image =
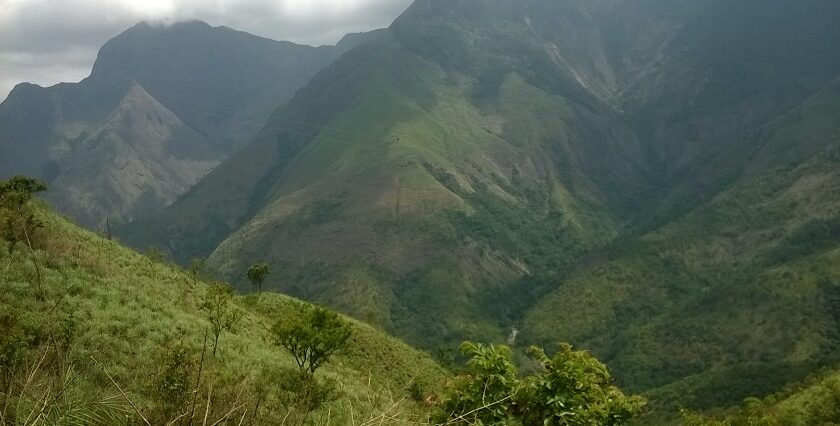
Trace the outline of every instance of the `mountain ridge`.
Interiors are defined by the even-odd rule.
[[[357,45],[376,37],[375,32],[350,37],[338,46],[311,47],[270,40],[223,27],[212,27],[200,20],[163,26],[139,23],[106,43],[99,52],[90,76],[78,83],[64,83],[48,88],[32,85],[17,85],[0,107],[0,175],[24,174],[43,178],[57,189],[48,198],[61,210],[87,226],[100,228],[108,223],[125,223],[158,211],[179,196],[224,159],[255,135],[275,107],[291,97],[315,72]],[[145,165],[144,173],[123,174],[118,180],[138,188],[127,193],[110,191],[115,179],[104,170],[124,168],[111,158],[88,148],[99,143],[91,138],[129,99],[124,98],[132,87],[139,87],[153,99],[162,114],[175,114],[183,130],[170,135],[169,147],[191,145],[194,152],[201,151],[202,163],[178,162],[179,153],[175,151],[156,156],[141,156],[152,151],[140,149],[131,161]],[[139,149],[147,136],[169,132],[162,123],[158,130],[152,125],[126,138]],[[92,164],[103,172],[78,174],[83,164]],[[69,197],[72,188],[81,198]],[[74,174],[66,183],[62,181],[67,174]],[[150,174],[161,179],[146,179]],[[81,195],[79,184],[86,189]]]
[[[134,247],[158,246],[180,262],[203,256],[218,274],[248,291],[243,273],[251,263],[266,261],[274,272],[265,286],[331,307],[376,325],[432,352],[464,339],[504,342],[512,328],[518,329],[517,347],[570,340],[605,360],[623,386],[649,394],[666,409],[727,407],[749,395],[764,395],[833,361],[838,338],[833,302],[840,273],[835,266],[840,243],[835,227],[840,213],[836,94],[840,60],[830,48],[840,42],[840,3],[815,0],[798,3],[750,0],[733,7],[726,1],[586,1],[418,0],[389,28],[320,71],[270,118],[254,139],[158,215],[119,228],[118,235]]]

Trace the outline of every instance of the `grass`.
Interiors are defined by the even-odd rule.
[[[20,247],[10,253],[4,246],[0,252],[0,316],[19,333],[24,346],[52,353],[54,335],[64,336],[60,363],[78,373],[74,386],[107,389],[113,393],[117,383],[137,407],[154,421],[162,421],[163,409],[156,382],[162,372],[162,362],[169,347],[181,344],[196,360],[202,353],[207,324],[198,307],[207,285],[174,266],[156,261],[79,228],[40,207],[38,217],[46,225],[38,231],[34,253]],[[355,324],[351,347],[326,366],[322,375],[337,381],[342,397],[314,415],[321,423],[328,418],[334,424],[357,424],[386,412],[406,420],[411,416],[422,416],[423,408],[409,397],[409,386],[419,390],[420,394],[433,391],[442,381],[445,371],[427,356],[367,325],[347,319]],[[233,333],[222,334],[219,355],[206,363],[204,387],[214,383],[211,414],[216,417],[240,404],[237,415],[253,408],[261,378],[279,374],[293,366],[290,356],[271,343],[270,326],[290,315],[293,299],[277,294],[237,297],[236,302],[244,317]],[[39,264],[43,280],[43,297],[38,289],[33,260]],[[264,409],[281,409],[269,396]],[[140,419],[130,415],[124,422],[132,424]],[[273,425],[275,421],[266,416],[261,421]],[[123,401],[122,411],[132,412]],[[113,377],[113,384],[104,373]]]

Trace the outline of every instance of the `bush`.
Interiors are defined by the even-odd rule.
[[[337,314],[324,308],[310,305],[298,304],[292,317],[280,322],[274,326],[273,331],[277,344],[285,349],[292,355],[301,371],[313,374],[336,353],[345,349],[352,334],[351,326]]]
[[[303,425],[310,414],[320,409],[323,405],[338,399],[340,395],[334,380],[330,379],[319,379],[305,371],[285,370],[282,374],[278,384],[278,394],[280,402],[290,410],[290,418],[294,413],[294,419]]]
[[[194,374],[197,367],[197,360],[193,351],[186,344],[179,342],[167,342],[161,348],[156,360],[159,369],[155,378],[155,394],[161,401],[165,409],[166,415],[171,416],[184,407],[195,384]]]
[[[200,306],[211,326],[211,330],[213,337],[213,356],[215,357],[218,348],[218,344],[221,334],[226,331],[232,331],[243,315],[240,310],[233,304],[234,291],[230,286],[223,284],[213,284],[207,291]]]
[[[640,413],[646,402],[639,397],[627,397],[616,387],[611,385],[612,380],[605,366],[586,352],[572,350],[572,346],[564,344],[554,357],[548,357],[541,348],[533,347],[529,350],[529,355],[541,368],[537,374],[520,379],[512,361],[510,348],[503,346],[487,346],[465,341],[460,350],[469,357],[467,373],[456,377],[449,385],[436,411],[435,420],[451,424],[504,424],[613,425],[625,424]]]

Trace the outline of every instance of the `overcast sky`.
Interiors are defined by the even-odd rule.
[[[15,84],[26,81],[46,86],[65,81],[79,81],[89,74],[99,47],[112,37],[140,21],[171,22],[198,19],[215,26],[222,25],[273,39],[316,45],[336,43],[345,33],[364,31],[388,26],[410,4],[412,0],[0,0],[0,102],[4,99]]]

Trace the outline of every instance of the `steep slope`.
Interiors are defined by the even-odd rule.
[[[351,48],[374,37],[375,33],[352,36],[338,45],[315,48],[265,39],[222,27],[214,28],[199,21],[162,27],[141,23],[103,45],[90,77],[77,84],[61,84],[47,89],[27,84],[16,87],[0,107],[0,175],[24,174],[44,178],[62,194],[51,199],[59,209],[87,226],[126,222],[161,210],[236,149],[255,136],[275,107],[286,101],[319,70]]]
[[[615,111],[599,97],[577,86],[573,70],[546,51],[547,37],[528,29],[508,45],[494,47],[506,40],[507,20],[484,26],[505,13],[460,22],[428,15],[416,5],[395,23],[387,35],[350,53],[320,74],[274,115],[256,141],[218,168],[155,221],[130,226],[122,235],[135,246],[159,244],[181,259],[213,253],[210,262],[227,277],[240,280],[247,262],[265,258],[280,272],[271,284],[300,296],[342,307],[346,312],[374,321],[428,346],[472,336],[502,337],[506,325],[485,308],[512,284],[530,273],[541,274],[549,263],[561,268],[588,247],[613,238],[619,225],[616,213],[627,201],[620,196],[644,176],[639,143]],[[448,34],[485,31],[481,46]],[[449,3],[439,2],[433,13],[450,14]],[[491,75],[505,58],[512,58],[506,71]],[[455,50],[460,63],[437,56]],[[531,77],[536,63],[542,72]],[[504,241],[492,234],[505,231]]]
[[[377,40],[352,51],[321,72],[272,118],[250,145],[226,161],[158,217],[127,227],[121,235],[136,247],[160,246],[182,261],[201,255],[223,276],[246,286],[244,272],[250,263],[266,259],[272,266],[271,286],[377,324],[427,349],[464,338],[502,340],[509,336],[519,346],[570,340],[606,359],[624,385],[649,393],[665,406],[724,407],[745,396],[766,393],[830,361],[838,340],[833,298],[838,260],[837,93],[840,57],[831,49],[840,42],[840,3],[818,0],[793,3],[780,0],[739,2],[682,0],[584,1],[418,0]]]
[[[62,162],[72,166],[53,181],[53,194],[49,200],[63,207],[63,212],[75,218],[107,218],[118,223],[156,212],[159,207],[168,204],[173,198],[187,190],[192,183],[196,182],[220,160],[219,152],[208,152],[206,139],[155,100],[139,85],[133,84],[120,103],[113,109],[108,121],[83,140],[79,141],[70,153],[66,154]]]
[[[668,384],[652,393],[660,398],[704,409],[755,394],[764,395],[822,365],[835,362],[838,337],[836,294],[840,276],[840,161],[838,141],[838,86],[836,81],[795,108],[755,132],[760,143],[744,167],[742,176],[723,192],[685,216],[635,240],[613,247],[560,281],[555,291],[529,310],[522,325],[522,339],[527,342],[548,342],[566,338],[592,349],[638,390],[649,390]]]
[[[4,324],[0,344],[4,370],[0,380],[16,379],[16,371],[30,375],[30,393],[40,395],[45,375],[54,374],[68,383],[59,394],[79,411],[71,418],[85,424],[139,424],[140,420],[128,404],[133,403],[154,424],[163,424],[183,412],[171,411],[178,397],[194,389],[200,396],[200,407],[192,412],[203,418],[206,409],[213,422],[229,410],[236,410],[236,419],[247,418],[247,424],[282,424],[284,419],[276,380],[297,367],[292,357],[272,343],[271,326],[292,316],[295,300],[279,295],[237,297],[234,302],[241,316],[238,327],[222,336],[218,353],[210,358],[206,338],[210,326],[200,306],[209,285],[178,268],[144,256],[78,228],[44,208],[39,208],[35,217],[44,225],[34,235],[34,252],[21,245],[10,251],[6,240],[0,240],[0,323]],[[345,424],[378,423],[382,414],[406,419],[423,411],[408,393],[413,388],[414,398],[435,390],[446,372],[427,356],[369,326],[351,320],[353,335],[350,346],[318,371],[318,377],[334,379],[339,396],[309,418]],[[95,422],[85,417],[86,403],[94,408],[103,400],[122,415],[111,421]],[[39,358],[47,360],[40,372],[35,366]],[[49,394],[50,406],[57,401]],[[9,414],[7,405],[2,412]]]

